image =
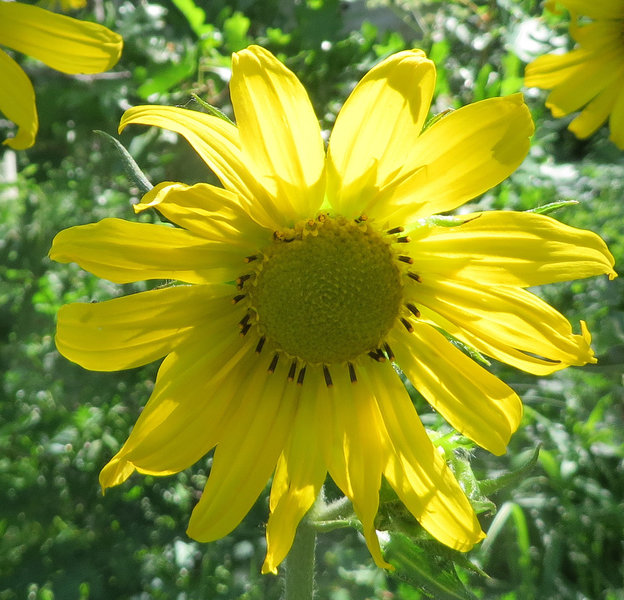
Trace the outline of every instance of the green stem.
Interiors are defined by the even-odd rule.
[[[312,600],[314,596],[315,547],[316,541],[316,532],[305,519],[300,522],[292,547],[286,559],[285,580],[285,600]]]

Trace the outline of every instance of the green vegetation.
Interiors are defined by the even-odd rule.
[[[137,476],[102,497],[97,473],[125,439],[150,392],[157,365],[114,374],[87,372],[59,356],[54,347],[54,318],[59,307],[66,302],[102,300],[142,289],[141,284],[120,286],[99,280],[74,266],[54,264],[46,257],[53,237],[60,229],[109,217],[152,220],[150,213],[135,217],[131,206],[141,196],[113,145],[95,129],[115,136],[123,109],[143,102],[201,108],[193,93],[233,118],[227,90],[231,52],[259,42],[280,57],[303,80],[324,127],[328,129],[353,85],[380,58],[409,47],[422,47],[437,64],[438,78],[434,114],[480,99],[521,91],[524,64],[534,53],[551,50],[546,23],[565,32],[565,16],[543,18],[537,0],[496,0],[486,3],[401,0],[354,1],[148,0],[142,2],[107,0],[75,13],[80,18],[100,21],[125,37],[124,57],[110,74],[70,78],[20,56],[35,86],[41,126],[36,145],[26,152],[0,151],[0,600],[223,599],[269,600],[280,596],[280,579],[260,575],[268,501],[265,494],[230,537],[202,545],[185,536],[186,523],[210,470],[210,457],[177,476],[162,478]],[[599,363],[539,379],[496,364],[491,367],[520,393],[525,404],[524,422],[504,457],[494,457],[451,436],[440,441],[455,450],[454,465],[469,489],[489,538],[465,558],[446,551],[427,538],[417,547],[398,537],[388,549],[401,565],[394,575],[376,568],[356,530],[342,529],[319,535],[317,597],[330,600],[367,599],[475,598],[513,600],[622,600],[624,596],[624,378],[624,283],[604,278],[548,286],[539,292],[569,318],[578,333],[580,318],[588,322]],[[576,200],[554,213],[561,221],[601,233],[620,266],[624,260],[624,161],[603,130],[588,141],[579,141],[565,129],[568,119],[553,120],[544,107],[544,93],[527,94],[537,129],[529,157],[510,179],[476,201],[474,207],[525,210],[553,202]],[[215,180],[184,140],[155,128],[132,127],[119,138],[152,182],[171,180],[189,183]],[[448,432],[436,414],[415,398],[426,426]],[[510,485],[478,484],[476,480],[492,480],[520,468]]]

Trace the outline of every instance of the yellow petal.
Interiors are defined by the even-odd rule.
[[[525,86],[530,87],[537,87],[543,89],[552,89],[566,81],[569,78],[581,72],[588,60],[594,57],[594,52],[585,49],[579,48],[562,55],[549,55],[541,56],[526,67],[525,74]]]
[[[584,48],[593,51],[603,51],[610,45],[621,43],[621,37],[622,25],[616,20],[602,20],[588,23],[584,23],[578,27],[572,24],[570,26],[570,34],[574,40]]]
[[[471,282],[423,279],[421,284],[412,286],[408,294],[416,305],[425,306],[474,336],[497,339],[499,344],[532,355],[541,357],[562,368],[572,365],[582,365],[596,362],[592,350],[582,336],[574,335],[567,319],[548,304],[528,291],[510,286],[484,286]]]
[[[369,71],[358,84],[340,111],[331,135],[328,153],[329,184],[328,197],[336,211],[348,217],[355,217],[368,212],[368,204],[373,198],[376,188],[382,186],[398,172],[421,130],[428,113],[435,83],[435,68],[420,49],[396,53]]]
[[[174,182],[164,182],[157,185],[144,195],[140,203],[134,206],[134,210],[138,213],[153,207],[170,221],[207,240],[217,241],[241,248],[246,255],[251,254],[271,241],[272,232],[256,224],[241,207],[235,194],[226,190],[204,183],[196,184],[192,186]]]
[[[391,333],[391,345],[400,368],[416,388],[434,408],[456,429],[484,448],[497,455],[503,454],[511,435],[518,427],[522,414],[522,406],[520,400],[513,390],[493,375],[481,367],[455,347],[441,334],[428,324],[417,322],[411,335],[396,328]]]
[[[151,279],[171,279],[191,283],[214,283],[235,280],[244,266],[244,254],[240,249],[232,248],[226,244],[205,240],[187,231],[166,226],[132,222],[107,217],[98,223],[69,228],[60,232],[54,239],[49,258],[62,263],[75,262],[82,268],[99,277],[118,283],[125,283]]]
[[[293,382],[287,382],[288,365],[282,359],[273,374],[268,373],[264,364],[256,363],[258,371],[262,372],[263,382],[254,389],[241,389],[242,401],[239,409],[223,428],[220,441],[215,451],[212,468],[201,498],[192,514],[187,532],[190,537],[203,542],[211,541],[225,536],[238,525],[249,510],[266,484],[284,448],[294,417],[294,410],[300,388]]]
[[[241,154],[238,129],[223,119],[215,116],[177,107],[147,105],[134,107],[126,111],[122,117],[119,128],[120,134],[128,124],[140,124],[156,126],[173,131],[183,136],[218,178],[226,189],[238,195],[242,208],[258,223],[272,230],[278,229],[286,222],[264,189],[255,179],[247,167]]]
[[[266,50],[258,46],[251,46],[232,56],[232,77],[230,83],[230,93],[240,135],[242,153],[246,163],[271,196],[278,209],[286,214],[294,222],[304,217],[313,217],[323,201],[324,189],[324,149],[319,124],[305,89],[295,75]]]
[[[612,82],[594,98],[570,124],[567,128],[571,131],[580,139],[584,139],[590,136],[598,130],[607,120],[614,108],[616,100],[618,96],[624,88],[621,78]]]
[[[311,373],[306,376],[305,384],[301,388],[297,411],[290,435],[290,439],[278,463],[271,488],[270,505],[271,513],[266,527],[267,549],[266,558],[262,568],[263,573],[276,573],[279,565],[289,552],[299,523],[318,497],[327,473],[320,446],[324,443],[323,428],[318,404],[325,401],[324,383],[319,376],[314,377]]]
[[[79,20],[18,2],[1,2],[0,7],[0,39],[4,45],[42,61],[53,69],[71,74],[84,73],[99,73],[107,70],[116,64],[121,55],[123,44],[121,36],[100,25]]]
[[[18,131],[15,137],[6,139],[3,143],[16,150],[21,150],[31,147],[34,143],[38,128],[38,119],[35,102],[35,94],[31,82],[25,73],[13,59],[7,55],[4,51],[0,50],[0,79],[2,83],[0,87],[0,110],[7,118],[18,126]]]
[[[378,402],[391,445],[391,450],[384,472],[386,478],[408,510],[428,532],[441,542],[456,550],[467,551],[485,536],[468,500],[442,456],[431,443],[402,383],[390,369],[380,368],[369,372],[369,378]]]
[[[546,105],[551,111],[554,117],[558,118],[575,111],[586,104],[613,82],[619,79],[624,71],[621,58],[621,44],[614,45],[604,52],[597,53],[585,62],[582,69],[578,69],[553,89],[546,101]]]
[[[379,507],[379,491],[381,483],[381,474],[387,462],[388,447],[386,433],[376,400],[369,387],[362,380],[355,384],[351,383],[346,369],[342,367],[331,371],[333,386],[326,388],[329,397],[325,407],[324,421],[327,431],[323,449],[329,473],[336,484],[351,501],[354,509],[362,524],[362,531],[369,550],[376,564],[383,568],[392,568],[383,558],[374,526],[374,521]]]
[[[119,485],[127,480],[135,471],[135,466],[122,458],[120,458],[118,454],[106,464],[100,473],[99,481],[104,493],[109,487]]]
[[[560,0],[558,1],[571,12],[590,17],[594,19],[624,19],[624,8],[620,1],[610,0]]]
[[[246,397],[261,388],[267,375],[264,370],[258,369],[253,340],[244,342],[232,331],[228,334],[222,327],[200,329],[194,339],[170,353],[161,366],[153,392],[126,442],[116,457],[131,463],[141,472],[156,475],[166,475],[180,471],[191,466],[221,441],[233,417]]]
[[[410,233],[411,242],[409,246],[414,260],[413,270],[423,277],[430,280],[439,276],[446,279],[460,278],[466,281],[477,281],[480,285],[499,284],[527,287],[606,274],[611,278],[615,277],[614,260],[603,240],[593,232],[571,227],[547,216],[532,213],[508,211],[492,211],[462,215],[466,220],[461,226],[453,227],[435,226],[417,229]]]
[[[130,368],[149,363],[162,357],[189,337],[194,328],[213,324],[219,315],[227,314],[230,318],[228,324],[233,332],[236,324],[234,308],[231,304],[232,286],[222,285],[218,286],[180,286],[144,292],[99,303],[75,303],[65,305],[59,309],[56,338],[57,348],[62,355],[85,368],[100,371],[111,371]]]
[[[558,361],[548,360],[535,355],[517,350],[501,340],[497,337],[482,330],[478,331],[478,336],[455,323],[421,305],[419,308],[423,321],[434,324],[453,337],[485,355],[530,373],[542,376],[551,374],[568,366]],[[582,343],[588,346],[591,339],[587,338]],[[580,325],[583,329],[583,321]]]
[[[610,121],[610,138],[616,145],[619,149],[624,150],[624,84],[620,83],[620,89],[612,110]]]
[[[520,93],[502,98],[492,98],[463,107],[436,122],[415,140],[402,172],[396,180],[380,193],[374,209],[369,210],[368,214],[396,226],[405,224],[426,216],[451,210],[478,196],[507,178],[522,162],[529,149],[529,139],[534,129],[530,114]]]

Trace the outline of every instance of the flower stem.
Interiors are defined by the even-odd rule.
[[[286,559],[285,582],[285,600],[312,600],[314,596],[315,547],[316,543],[316,534],[314,528],[304,518],[300,523],[292,546]]]

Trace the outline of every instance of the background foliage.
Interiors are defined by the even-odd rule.
[[[203,546],[186,537],[185,526],[210,468],[210,459],[173,478],[137,477],[101,496],[97,473],[124,440],[151,390],[156,365],[116,374],[89,373],[58,356],[53,341],[55,312],[65,302],[101,300],[138,290],[140,286],[118,286],[97,279],[71,265],[54,264],[46,257],[52,238],[60,229],[113,216],[135,219],[132,208],[140,193],[125,175],[119,157],[105,139],[93,133],[96,128],[114,135],[124,108],[145,102],[197,107],[192,92],[231,115],[227,87],[231,52],[259,42],[281,57],[305,83],[324,128],[329,129],[340,106],[358,79],[381,58],[408,47],[424,48],[439,68],[434,113],[474,101],[521,90],[524,65],[534,54],[566,46],[565,16],[544,15],[536,0],[421,2],[410,0],[305,0],[151,1],[99,0],[74,14],[81,19],[99,20],[125,37],[124,56],[111,74],[69,78],[21,56],[20,60],[36,85],[41,128],[35,147],[18,155],[5,147],[0,154],[0,599],[255,599],[280,597],[279,579],[260,575],[268,503],[263,495],[240,527],[223,540]],[[538,462],[511,485],[490,497],[498,507],[481,513],[489,538],[467,557],[475,567],[454,567],[449,557],[426,553],[409,557],[421,570],[442,573],[466,584],[465,592],[453,584],[446,593],[425,584],[426,578],[391,575],[375,568],[357,532],[343,529],[319,538],[319,599],[441,598],[623,600],[624,452],[622,365],[624,361],[624,283],[603,278],[546,287],[540,292],[569,318],[578,332],[580,318],[588,321],[600,363],[540,379],[497,365],[492,367],[524,397],[525,418],[505,457],[493,457],[456,440],[455,469],[470,462],[478,479],[490,479],[523,465],[541,444]],[[553,120],[543,107],[544,94],[525,90],[537,127],[530,155],[515,175],[475,203],[480,208],[528,209],[560,199],[580,202],[555,214],[566,223],[600,232],[620,264],[624,261],[624,161],[603,130],[588,141],[578,141],[565,129],[566,120]],[[152,181],[212,181],[212,176],[183,140],[158,129],[132,128],[120,137]],[[426,425],[446,429],[436,416],[415,397]]]

